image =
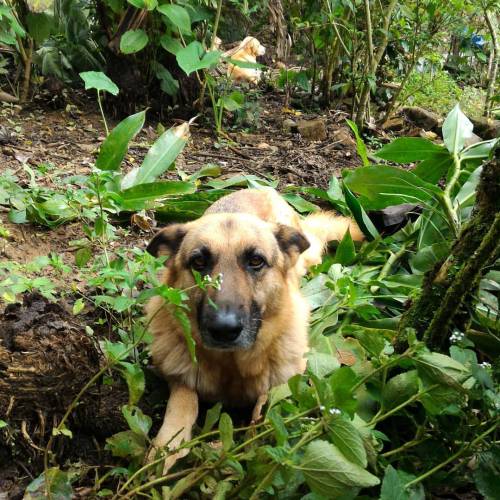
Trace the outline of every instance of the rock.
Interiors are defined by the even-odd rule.
[[[404,127],[405,122],[403,118],[401,117],[393,117],[395,118],[391,118],[383,123],[382,128],[385,131],[401,131]]]
[[[289,133],[297,130],[297,125],[295,121],[289,118],[285,118],[287,119],[283,120],[282,127],[284,131]]]
[[[334,147],[339,149],[346,147],[355,147],[356,145],[355,141],[352,136],[352,132],[347,127],[343,127],[339,129],[332,132],[332,138],[334,143],[340,143]]]
[[[325,140],[327,136],[326,121],[321,118],[310,120],[301,120],[297,123],[297,127],[299,132],[303,138],[308,140],[317,141]]]
[[[480,118],[470,118],[470,120],[474,126],[474,132],[476,133],[485,140],[489,140],[497,138],[500,136],[500,120],[495,120],[482,117]]]
[[[410,121],[415,125],[426,130],[433,130],[438,128],[442,124],[442,119],[436,114],[432,112],[419,107],[405,107],[401,110],[401,114],[403,115]]]
[[[474,133],[473,133],[471,137],[470,138],[466,138],[464,142],[464,147],[467,147],[482,141],[483,139]]]
[[[420,130],[419,135],[424,138],[430,140],[435,140],[438,138],[438,134],[435,133],[435,132],[423,130]]]

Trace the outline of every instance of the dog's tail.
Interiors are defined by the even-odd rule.
[[[314,265],[321,263],[322,256],[325,251],[327,243],[334,240],[341,241],[347,231],[349,231],[351,236],[354,241],[360,241],[364,240],[364,235],[355,221],[347,217],[339,216],[331,212],[318,211],[311,214],[301,221],[301,228],[311,245],[302,255],[302,263],[305,271]]]

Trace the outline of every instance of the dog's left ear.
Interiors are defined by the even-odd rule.
[[[146,251],[156,257],[163,255],[171,256],[177,252],[187,232],[186,224],[172,224],[163,229],[156,234],[147,246]]]
[[[302,232],[290,226],[282,224],[277,224],[277,228],[274,233],[280,248],[291,260],[291,267],[295,264],[300,254],[310,247],[310,243]]]

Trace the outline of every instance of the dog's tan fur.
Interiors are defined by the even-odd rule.
[[[192,363],[181,327],[173,316],[172,310],[158,297],[151,299],[146,308],[154,338],[152,349],[154,363],[170,383],[171,393],[163,425],[153,444],[158,448],[168,445],[170,449],[177,448],[183,441],[191,439],[191,429],[198,413],[198,396],[207,401],[221,401],[233,406],[253,404],[262,405],[269,388],[285,382],[292,376],[304,371],[306,362],[304,356],[308,349],[308,331],[309,308],[299,289],[299,280],[311,265],[320,263],[327,241],[341,239],[348,229],[355,240],[362,240],[363,236],[356,224],[349,219],[322,212],[317,212],[303,219],[272,189],[253,190],[248,188],[219,199],[199,220],[167,227],[154,239],[156,253],[169,255],[161,280],[170,286],[183,289],[190,288],[188,304],[190,308],[189,317],[196,346],[197,366]],[[211,296],[236,296],[255,301],[262,308],[262,321],[254,344],[250,349],[230,351],[208,349],[202,344],[197,324],[195,305],[203,292]],[[220,255],[220,263],[213,273],[224,271],[224,278],[221,289],[204,292],[195,287],[192,272],[183,264],[190,249],[202,243],[209,245]],[[248,245],[258,246],[272,264],[257,285],[240,270],[235,256]],[[166,459],[165,469],[169,468],[184,451]],[[310,246],[301,253],[305,246],[296,241],[308,240]]]
[[[223,55],[237,61],[247,62],[256,64],[257,60],[257,56],[265,54],[265,47],[254,37],[249,36],[244,39],[238,46],[224,53]],[[228,63],[227,75],[236,82],[248,82],[256,84],[260,81],[261,75],[261,71],[257,68],[244,68]]]

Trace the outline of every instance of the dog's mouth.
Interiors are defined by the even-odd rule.
[[[261,311],[258,305],[253,301],[247,313],[243,307],[230,304],[225,304],[214,307],[215,306],[204,299],[199,303],[197,318],[201,340],[204,346],[210,349],[227,351],[248,350],[255,344],[260,327],[262,322]]]

